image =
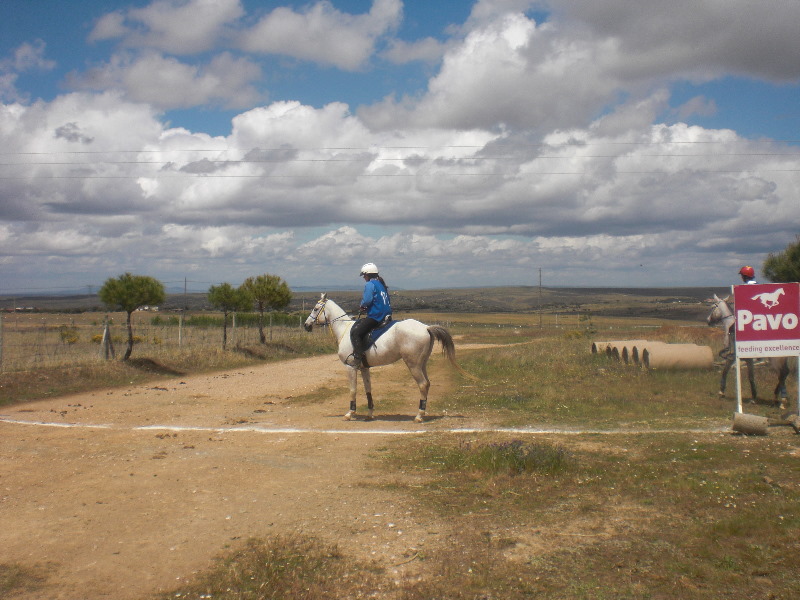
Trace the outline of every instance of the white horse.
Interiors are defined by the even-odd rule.
[[[714,306],[707,319],[708,326],[721,325],[725,334],[725,345],[719,354],[725,361],[723,367],[720,383],[719,397],[725,397],[725,392],[727,375],[735,360],[735,317],[732,310],[726,301],[731,297],[729,296],[722,300],[715,293],[713,298],[706,300]],[[776,373],[778,381],[774,391],[774,403],[784,409],[787,405],[787,397],[786,380],[790,371],[788,357],[769,357],[767,361],[772,371]],[[754,358],[743,359],[748,367],[748,376],[753,402],[757,401],[757,394],[754,370]]]
[[[357,369],[346,364],[345,361],[353,352],[350,334],[354,321],[345,311],[323,293],[303,325],[310,332],[314,324],[328,324],[338,342],[338,355],[341,361],[347,366],[350,386],[350,407],[344,418],[350,420],[355,417],[356,409],[357,375],[359,370],[362,376],[368,404],[368,420],[373,418],[374,405],[371,390],[371,381],[369,368],[391,364],[402,358],[419,388],[421,396],[415,422],[423,422],[427,408],[427,398],[430,385],[426,368],[435,341],[439,341],[444,354],[454,366],[468,377],[473,377],[461,369],[455,360],[455,346],[450,333],[443,327],[434,325],[430,326],[412,319],[398,321],[365,351],[364,357],[367,366]]]

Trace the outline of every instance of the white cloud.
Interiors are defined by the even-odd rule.
[[[71,73],[68,79],[70,86],[78,90],[120,90],[130,101],[146,103],[161,110],[166,110],[210,105],[228,108],[240,108],[254,104],[262,99],[262,95],[253,84],[262,78],[260,67],[246,58],[237,58],[228,53],[219,54],[207,64],[199,66],[184,63],[172,57],[168,57],[155,53],[146,53],[140,56],[115,55],[109,63],[92,69],[85,73]]]
[[[582,38],[565,36],[548,24],[537,26],[535,22],[520,14],[511,13],[471,31],[460,45],[453,47],[446,53],[439,73],[429,81],[427,92],[419,99],[403,99],[400,103],[389,97],[382,103],[359,109],[359,114],[371,127],[385,128],[399,122],[411,126],[440,126],[458,128],[493,128],[499,125],[545,131],[557,126],[570,126],[582,124],[600,108],[614,99],[618,89],[618,82],[603,70],[604,54],[613,53],[613,49]]]
[[[28,71],[50,71],[56,67],[55,61],[45,58],[46,45],[43,40],[38,39],[31,43],[26,42],[14,49],[9,57],[0,59],[0,101],[21,102],[27,101],[28,94],[20,91],[16,88],[19,74]]]
[[[264,17],[253,27],[241,35],[240,46],[247,51],[257,53],[277,54],[333,66],[349,71],[361,69],[373,54],[376,40],[398,26],[402,11],[402,2],[398,0],[374,0],[370,12],[362,15],[354,15],[340,12],[330,2],[320,1],[310,6],[301,13],[286,7],[278,7]]]
[[[99,19],[89,36],[89,41],[99,41],[120,38],[126,46],[137,48],[149,48],[173,54],[193,54],[212,49],[228,28],[245,14],[239,0],[157,0],[143,7],[109,13]]]
[[[411,43],[400,40],[394,40],[390,41],[389,46],[381,55],[394,64],[403,64],[415,61],[420,61],[430,63],[436,63],[441,59],[445,52],[447,45],[432,37],[428,37]]]
[[[38,39],[32,43],[24,43],[14,50],[12,60],[3,62],[0,67],[7,67],[19,72],[31,70],[40,70],[47,71],[53,69],[56,65],[55,61],[45,58],[45,52],[46,46],[43,40]]]
[[[619,73],[627,78],[648,78],[656,75],[675,76],[679,74],[707,79],[730,73],[781,81],[796,81],[800,75],[800,41],[796,33],[796,23],[800,21],[800,3],[789,0],[779,0],[765,4],[742,0],[731,0],[723,3],[707,1],[681,0],[665,3],[656,0],[637,2],[635,8],[626,0],[610,0],[602,2],[591,0],[547,0],[547,4],[556,11],[555,19],[563,23],[582,23],[598,37],[617,40],[620,47],[620,57],[617,67]]]
[[[744,140],[731,131],[647,124],[666,99],[661,92],[648,101],[633,102],[585,127],[553,132],[536,145],[502,132],[429,129],[372,132],[341,103],[317,109],[294,102],[276,103],[238,115],[231,136],[214,138],[180,129],[165,129],[146,105],[126,103],[114,95],[68,94],[49,104],[6,107],[0,114],[0,140],[22,152],[44,150],[46,155],[10,172],[27,179],[10,179],[0,192],[0,215],[7,224],[2,251],[16,258],[12,265],[38,264],[52,256],[80,256],[80,266],[102,254],[112,264],[177,273],[191,265],[208,269],[212,281],[241,279],[261,269],[265,257],[279,274],[332,282],[367,260],[379,261],[405,285],[521,282],[536,265],[562,268],[562,285],[596,278],[586,264],[599,261],[615,269],[637,259],[654,269],[670,255],[688,255],[687,250],[738,252],[769,248],[776,236],[791,237],[798,227],[796,204],[798,185],[791,171],[800,158],[793,148]],[[311,241],[299,233],[321,229]],[[748,231],[747,245],[736,238],[739,231]],[[118,149],[124,137],[126,153],[105,152]],[[51,154],[79,149],[90,154]]]

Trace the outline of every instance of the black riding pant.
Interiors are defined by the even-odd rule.
[[[364,317],[364,318],[357,320],[352,327],[350,332],[351,340],[355,356],[363,356],[365,345],[365,339],[368,333],[379,325],[380,322],[369,317]]]

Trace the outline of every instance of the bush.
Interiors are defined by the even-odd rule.
[[[77,330],[73,327],[69,327],[65,325],[61,325],[59,329],[59,333],[61,341],[66,344],[73,345],[79,341],[79,336]]]

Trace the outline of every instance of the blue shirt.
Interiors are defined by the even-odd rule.
[[[388,292],[384,286],[378,279],[372,279],[367,281],[364,289],[364,293],[361,302],[361,307],[367,309],[367,316],[377,321],[381,321],[387,316],[392,314]]]

